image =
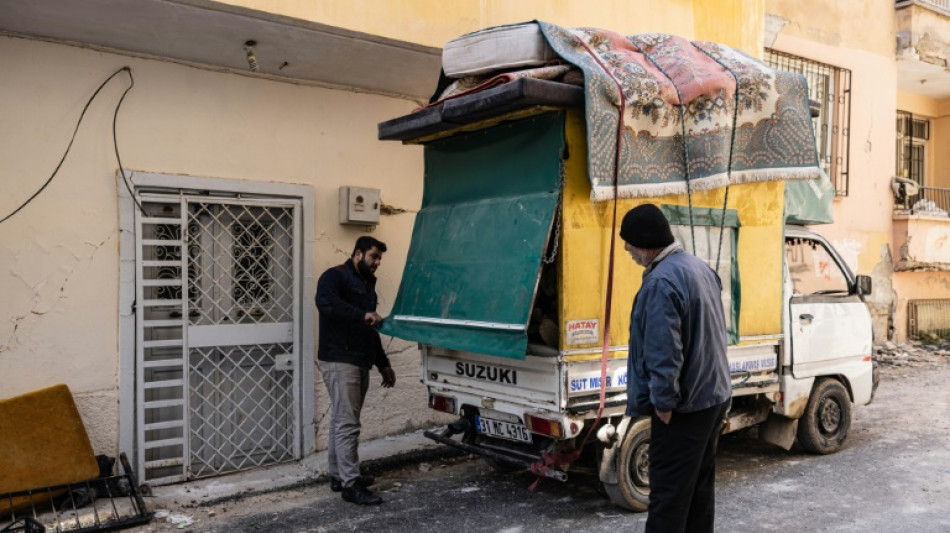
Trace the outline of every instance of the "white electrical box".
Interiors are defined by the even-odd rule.
[[[371,225],[378,225],[380,214],[380,189],[343,186],[339,190],[339,223],[344,224]]]

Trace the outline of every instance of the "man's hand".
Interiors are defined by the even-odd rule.
[[[364,323],[369,326],[378,327],[382,322],[382,317],[378,313],[374,312],[367,312],[364,316]]]
[[[396,377],[394,372],[391,367],[387,367],[383,369],[380,369],[380,373],[382,376],[382,387],[387,388],[393,387],[396,381]]]
[[[671,419],[672,411],[666,410],[655,409],[657,415],[664,424],[668,425]]]

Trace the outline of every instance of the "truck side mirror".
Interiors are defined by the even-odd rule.
[[[869,295],[872,290],[872,277],[865,275],[856,275],[856,281],[857,293],[861,295]]]

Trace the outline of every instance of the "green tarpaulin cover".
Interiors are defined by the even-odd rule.
[[[556,211],[561,187],[561,156],[564,145],[563,113],[555,112],[433,142],[425,146],[425,177],[422,207],[416,219],[404,274],[391,315],[384,320],[382,333],[421,343],[511,358],[523,359],[527,350],[527,326],[543,256]]]
[[[785,223],[797,225],[828,224],[833,223],[833,205],[835,194],[835,188],[826,174],[823,171],[820,179],[803,181],[787,181],[785,187]]]
[[[729,344],[736,344],[739,340],[739,333],[738,329],[741,298],[741,287],[737,257],[739,222],[737,211],[732,209],[725,210],[710,208],[695,207],[690,210],[687,206],[662,204],[660,207],[670,224],[675,238],[682,244],[684,249],[705,261],[719,275],[723,289],[722,296],[727,325],[728,340]],[[724,233],[720,236],[720,226]],[[695,234],[696,243],[692,242]]]

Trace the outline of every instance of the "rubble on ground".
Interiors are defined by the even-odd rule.
[[[884,366],[934,366],[942,363],[946,364],[950,363],[950,340],[941,339],[937,338],[924,342],[913,340],[898,344],[888,341],[874,345],[873,360]]]

